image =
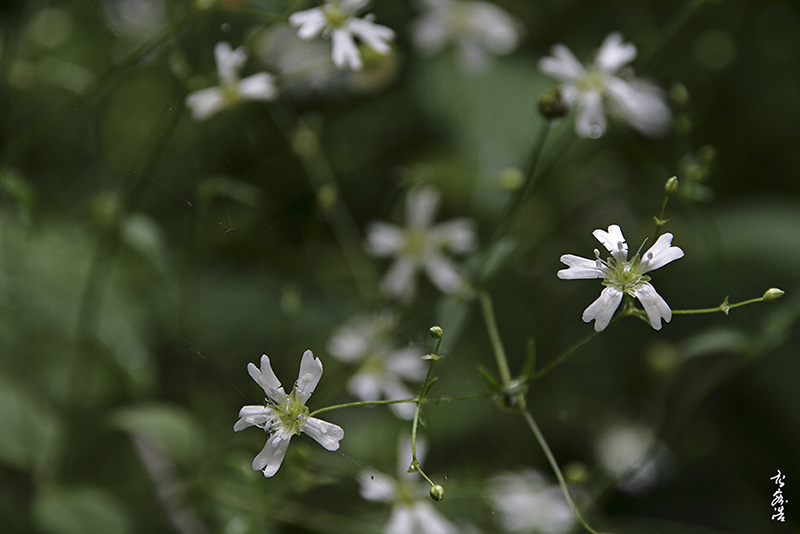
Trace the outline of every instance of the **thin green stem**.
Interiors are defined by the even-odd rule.
[[[543,451],[555,474],[564,495],[575,517],[586,530],[594,534],[600,534],[586,522],[577,506],[574,502],[564,477],[545,438],[532,415],[530,411],[525,404],[525,399],[523,395],[519,395],[518,400],[522,409],[522,414],[525,420]]]
[[[535,382],[544,377],[574,354],[594,340],[609,328],[615,324],[625,316],[624,314],[620,314],[611,321],[606,329],[600,332],[595,332],[577,343],[563,353],[541,370],[533,375],[531,382]]]
[[[485,323],[490,340],[503,387],[507,386],[511,381],[511,376],[505,351],[500,338],[494,314],[490,296],[485,291],[480,291],[478,294]]]
[[[672,310],[672,315],[691,315],[712,313],[721,312],[728,315],[730,310],[751,304],[773,300],[764,295],[764,296],[736,303],[730,304],[727,297],[725,299],[719,306],[712,308],[678,310]]]
[[[360,401],[333,405],[318,409],[309,413],[309,417],[315,417],[320,414],[339,409],[355,407],[377,406],[410,403],[416,403],[418,398],[412,398],[410,399],[388,400],[366,401]]]
[[[367,302],[373,302],[376,297],[375,289],[378,285],[378,276],[372,263],[365,257],[361,243],[362,239],[354,218],[344,202],[333,171],[321,148],[318,134],[290,108],[288,104],[280,107],[270,106],[271,115],[287,141],[298,156],[319,203],[328,217],[333,234],[341,249],[345,259],[349,266],[362,298]]]

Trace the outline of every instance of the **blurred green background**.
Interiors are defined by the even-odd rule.
[[[481,73],[465,72],[450,52],[422,58],[410,44],[408,28],[420,10],[413,2],[374,2],[376,19],[397,32],[395,55],[358,75],[337,75],[319,90],[295,86],[273,104],[244,103],[199,124],[191,121],[183,101],[189,92],[217,84],[212,48],[220,40],[248,48],[247,74],[273,70],[268,37],[302,2],[228,0],[205,10],[173,0],[15,1],[0,6],[0,515],[4,532],[84,533],[185,532],[381,532],[390,511],[360,498],[356,475],[366,465],[393,474],[397,436],[410,426],[381,408],[348,409],[325,414],[346,430],[339,453],[328,453],[302,435],[294,439],[282,469],[270,480],[249,469],[265,435],[231,431],[241,405],[259,403],[262,393],[247,375],[246,364],[268,353],[278,377],[290,388],[305,348],[322,358],[326,372],[310,403],[312,409],[352,400],[344,386],[351,369],[325,353],[332,330],[354,314],[380,310],[388,301],[361,298],[358,287],[375,282],[389,263],[362,256],[364,225],[378,219],[402,223],[405,191],[411,184],[432,183],[444,193],[439,219],[468,216],[476,220],[481,244],[488,246],[511,198],[501,179],[508,168],[523,168],[541,125],[535,102],[554,83],[538,71],[537,62],[556,43],[566,43],[582,61],[615,29],[637,46],[636,73],[662,85],[671,95],[676,127],[667,137],[650,141],[614,123],[601,140],[575,139],[570,118],[555,125],[544,147],[534,192],[511,222],[515,248],[483,287],[492,297],[513,373],[521,368],[529,338],[535,339],[540,367],[593,331],[579,316],[600,290],[599,283],[557,280],[560,254],[592,255],[592,230],[619,223],[632,244],[652,234],[666,179],[677,174],[682,189],[669,203],[667,228],[686,257],[652,275],[658,291],[674,309],[701,308],[758,297],[773,285],[787,291],[782,300],[711,315],[676,317],[659,332],[633,319],[622,321],[530,389],[529,402],[560,464],[585,467],[590,522],[611,532],[800,532],[800,410],[798,317],[800,313],[800,7],[791,1],[652,1],[506,0],[497,2],[527,28],[519,48]],[[483,484],[492,473],[534,467],[553,478],[538,446],[520,418],[484,400],[426,406],[427,467],[449,490],[438,509],[453,521],[486,532],[499,531]],[[427,327],[439,323],[446,333],[432,397],[485,391],[477,365],[493,369],[491,349],[476,302],[442,295],[424,280],[416,300],[402,307],[396,340],[433,350]],[[625,492],[597,467],[596,444],[604,429],[623,422],[655,430],[670,454],[658,482],[645,492]],[[786,473],[787,524],[770,521],[774,473]],[[344,242],[330,228],[344,208],[354,223]],[[360,259],[353,268],[342,251],[349,248]],[[319,176],[335,178],[336,188],[319,184]]]

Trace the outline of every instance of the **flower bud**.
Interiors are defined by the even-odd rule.
[[[676,175],[667,180],[665,187],[665,191],[668,196],[670,196],[675,193],[678,189],[678,181]]]
[[[765,302],[769,302],[774,301],[778,299],[783,296],[785,292],[783,290],[776,288],[769,288],[764,294],[762,298]]]
[[[443,500],[445,493],[443,486],[437,484],[431,487],[430,494],[431,498],[437,502]]]
[[[432,326],[429,330],[431,337],[435,339],[441,339],[443,335],[443,331],[441,327],[437,326]]]
[[[557,87],[553,87],[542,95],[538,101],[538,108],[540,113],[548,120],[552,120],[564,117],[568,113],[569,109],[567,104],[563,98],[560,89]]]

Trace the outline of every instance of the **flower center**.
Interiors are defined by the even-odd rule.
[[[300,430],[300,425],[307,419],[309,412],[308,407],[303,403],[297,400],[294,389],[291,394],[287,396],[286,401],[281,405],[276,407],[276,411],[280,420],[280,425],[293,434],[298,434]]]
[[[649,281],[650,277],[640,272],[640,257],[637,255],[629,261],[618,261],[612,257],[607,259],[605,271],[606,277],[603,284],[614,287],[621,291],[631,294],[632,291],[642,284]]]
[[[606,75],[601,71],[591,70],[578,79],[576,85],[580,93],[595,92],[603,93],[606,86]]]
[[[350,16],[350,14],[341,9],[338,5],[330,4],[324,8],[324,14],[330,28],[341,28],[346,23]]]
[[[405,231],[403,249],[406,254],[414,258],[421,258],[425,252],[426,246],[426,235],[424,231],[410,229]]]

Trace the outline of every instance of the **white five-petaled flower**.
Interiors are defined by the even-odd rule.
[[[599,138],[605,131],[607,125],[605,112],[622,120],[646,135],[657,136],[666,132],[670,122],[671,114],[661,89],[649,82],[634,78],[626,79],[620,76],[621,69],[635,58],[637,53],[636,47],[630,43],[624,43],[620,34],[615,32],[608,35],[597,52],[593,63],[586,69],[565,45],[557,44],[551,48],[552,55],[541,59],[539,65],[543,72],[561,81],[562,95],[566,102],[577,106],[576,130],[581,137]]]
[[[381,286],[384,293],[396,297],[411,298],[415,292],[415,278],[418,270],[424,270],[435,286],[445,293],[454,293],[463,286],[464,280],[454,264],[444,255],[445,250],[455,253],[467,253],[475,249],[476,239],[472,222],[465,218],[455,219],[432,226],[440,199],[439,193],[431,187],[421,187],[409,191],[406,200],[406,228],[383,222],[372,222],[367,229],[366,247],[369,254],[379,257],[395,256],[395,261],[382,280]]]
[[[503,55],[512,52],[520,41],[521,25],[519,21],[494,4],[477,0],[422,0],[421,4],[426,10],[414,24],[412,37],[417,48],[426,53],[436,53],[447,44],[452,43],[457,47],[462,63],[471,70],[482,70],[488,63],[491,55]]]
[[[330,354],[346,362],[360,362],[359,370],[348,381],[348,390],[362,401],[373,401],[381,399],[393,400],[408,399],[415,396],[405,384],[404,380],[419,382],[425,377],[426,367],[421,358],[425,354],[416,346],[394,347],[390,337],[398,323],[397,317],[389,311],[375,316],[357,317],[347,322],[336,330],[328,345]],[[415,411],[415,403],[398,403],[389,406],[398,416],[408,419],[412,418]]]
[[[371,14],[359,19],[356,14],[368,5],[370,0],[327,0],[324,5],[292,14],[289,19],[290,24],[297,28],[298,36],[305,40],[315,39],[321,35],[329,36],[332,42],[332,60],[339,69],[349,68],[353,70],[361,70],[363,63],[355,39],[357,38],[380,55],[387,55],[392,50],[389,44],[394,38],[394,32],[390,28],[373,23],[374,18]]]
[[[571,531],[576,521],[560,487],[549,484],[541,474],[532,469],[525,469],[519,472],[504,474],[493,477],[489,483],[489,496],[493,504],[500,512],[500,518],[505,532],[516,533],[566,534]]]
[[[671,309],[649,282],[650,278],[647,273],[682,257],[685,253],[679,247],[671,246],[673,235],[669,233],[662,234],[653,245],[641,256],[637,253],[631,260],[627,259],[628,247],[619,225],[610,225],[607,232],[598,228],[592,233],[612,255],[605,261],[600,258],[600,252],[595,248],[595,260],[580,257],[570,254],[561,255],[560,261],[569,267],[556,273],[560,279],[588,279],[601,278],[605,287],[599,298],[586,308],[582,317],[585,322],[595,321],[594,328],[598,332],[605,329],[619,305],[624,294],[637,298],[642,304],[652,327],[659,331],[662,319],[669,323],[672,315]]]
[[[363,470],[359,475],[362,498],[372,501],[394,503],[388,523],[383,530],[384,534],[456,534],[459,530],[435,509],[429,496],[430,486],[416,473],[407,473],[412,460],[411,439],[406,438],[399,440],[398,455],[398,474],[396,478],[370,470]],[[421,462],[425,455],[426,443],[418,437],[416,444],[417,459]]]
[[[186,99],[186,104],[191,110],[193,119],[197,121],[205,120],[223,109],[241,101],[249,100],[256,101],[266,101],[273,100],[277,95],[277,91],[272,74],[260,73],[239,80],[239,71],[248,58],[242,47],[233,50],[227,42],[219,42],[215,47],[215,55],[220,84],[219,86],[205,89],[189,94]]]
[[[239,419],[234,426],[234,431],[239,431],[250,426],[256,426],[266,431],[269,436],[265,446],[252,462],[252,470],[261,470],[266,477],[272,477],[280,467],[292,436],[301,432],[306,433],[329,451],[336,451],[344,434],[342,427],[310,416],[306,403],[322,376],[323,368],[320,360],[313,357],[311,350],[306,350],[302,357],[298,379],[291,393],[287,395],[271,368],[270,361],[266,354],[261,357],[260,368],[251,363],[248,364],[248,373],[259,384],[266,394],[266,405],[244,406],[239,413]]]

